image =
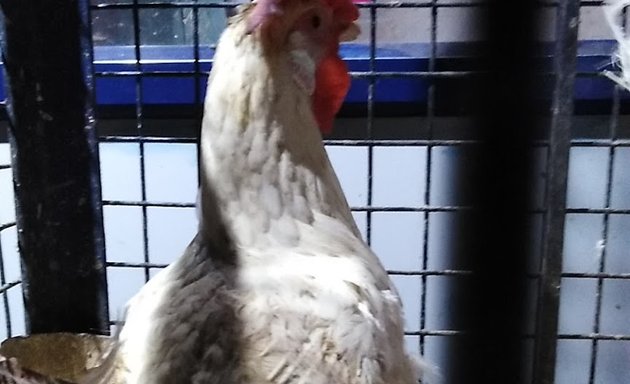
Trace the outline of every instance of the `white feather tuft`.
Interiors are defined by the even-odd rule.
[[[445,381],[438,367],[417,356],[410,356],[410,359],[415,369],[417,377],[420,378],[422,384],[441,384]]]
[[[608,0],[607,5],[603,8],[606,19],[613,33],[614,38],[618,41],[617,51],[613,59],[613,63],[617,65],[621,70],[620,74],[612,71],[604,71],[604,75],[626,89],[630,91],[630,37],[626,36],[622,23],[623,15],[623,10],[630,5],[630,0]]]

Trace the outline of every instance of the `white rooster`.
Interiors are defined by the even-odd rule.
[[[220,38],[208,87],[201,138],[200,230],[181,258],[150,280],[129,303],[125,325],[120,335],[119,361],[126,384],[204,383],[213,384],[414,384],[421,374],[420,364],[404,351],[401,301],[383,266],[361,238],[335,174],[324,149],[320,129],[329,130],[350,84],[347,68],[338,55],[339,42],[357,35],[358,8],[348,0],[263,0],[241,8]]]

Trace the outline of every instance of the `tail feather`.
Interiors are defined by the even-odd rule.
[[[425,360],[419,357],[415,356],[410,356],[410,360],[412,365],[415,370],[416,374],[422,384],[441,384],[443,380],[442,376],[438,368]]]

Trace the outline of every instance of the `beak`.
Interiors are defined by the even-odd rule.
[[[340,34],[339,39],[340,42],[346,42],[353,41],[360,35],[361,31],[360,27],[355,23],[352,23]]]

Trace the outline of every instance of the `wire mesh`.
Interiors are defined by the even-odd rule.
[[[4,329],[2,333],[7,337],[15,335],[16,327],[18,331],[23,327],[14,325],[13,317],[20,312],[13,312],[15,309],[9,297],[9,291],[21,290],[21,280],[17,279],[12,275],[10,280],[6,268],[5,255],[3,251],[4,247],[10,247],[11,241],[3,241],[3,238],[7,240],[9,230],[15,230],[16,225],[14,212],[0,212],[0,289],[2,312],[2,324]],[[2,156],[0,163],[0,174],[1,180],[7,180],[3,184],[4,188],[12,188],[10,180],[12,171],[9,156]],[[0,205],[8,211],[12,205],[10,200]],[[10,197],[5,195],[6,190],[0,191],[0,196]],[[4,143],[6,151],[5,154],[8,155],[8,146]],[[16,319],[18,323],[23,323],[23,319]],[[0,108],[5,109],[4,102]],[[7,129],[3,125],[0,129]]]
[[[355,81],[365,80],[368,84],[365,102],[364,128],[357,130],[365,136],[356,140],[339,136],[325,140],[327,147],[358,147],[366,150],[367,175],[365,205],[351,207],[354,213],[365,213],[365,235],[367,243],[372,244],[373,224],[373,215],[380,213],[416,213],[421,215],[423,225],[416,232],[422,239],[422,246],[417,255],[407,255],[407,257],[420,259],[420,266],[412,270],[388,270],[395,277],[419,279],[420,292],[417,298],[417,324],[409,324],[406,334],[422,353],[426,350],[427,337],[456,337],[462,333],[460,329],[436,329],[427,325],[427,289],[430,283],[440,283],[429,280],[433,277],[460,278],[471,274],[467,270],[429,269],[429,239],[432,214],[463,212],[470,210],[470,206],[432,204],[431,188],[433,148],[471,146],[478,144],[477,140],[446,140],[433,137],[436,113],[435,106],[435,79],[464,78],[477,75],[479,71],[456,71],[437,68],[437,57],[438,9],[444,7],[475,7],[484,5],[478,3],[446,4],[435,0],[426,3],[399,3],[401,8],[429,8],[431,13],[430,20],[430,51],[428,71],[385,71],[377,69],[377,30],[379,26],[378,11],[395,7],[391,4],[372,2],[360,5],[369,27],[367,34],[368,63],[367,70],[350,72]],[[148,201],[146,190],[144,145],[150,143],[195,143],[194,137],[173,137],[174,130],[168,137],[147,137],[144,131],[144,113],[142,79],[147,77],[194,76],[196,85],[198,78],[206,78],[207,71],[201,72],[198,31],[198,8],[226,8],[234,5],[222,3],[141,3],[135,1],[131,3],[95,4],[92,9],[93,13],[106,9],[131,9],[133,13],[134,70],[96,72],[96,77],[132,77],[136,85],[135,119],[137,127],[136,136],[103,136],[101,141],[111,143],[138,143],[140,147],[139,154],[141,186],[141,201],[106,200],[103,204],[111,206],[136,206],[142,208],[143,248],[144,260],[140,262],[128,262],[112,261],[117,255],[108,255],[108,267],[141,268],[145,269],[145,280],[150,277],[149,269],[164,267],[168,264],[152,262],[149,249],[147,207],[193,208],[193,203]],[[194,24],[194,71],[152,71],[144,69],[142,64],[141,35],[139,19],[139,9],[192,8]],[[426,135],[421,139],[396,140],[391,138],[375,139],[377,81],[390,78],[413,78],[426,79],[430,82],[426,107],[426,118],[421,122],[415,122],[426,127]],[[424,146],[426,155],[424,170],[426,187],[420,206],[389,206],[375,205],[373,195],[375,148],[390,147],[411,148]],[[200,104],[202,97],[195,86],[195,104]],[[196,124],[200,126],[198,114]]]
[[[567,211],[567,220],[585,215],[601,221],[598,246],[594,271],[570,272],[565,268],[563,274],[563,285],[569,286],[569,282],[581,284],[585,282],[594,282],[595,286],[593,291],[594,301],[591,326],[582,333],[570,333],[559,331],[558,340],[589,340],[591,350],[584,353],[586,372],[579,370],[588,384],[620,380],[627,380],[629,374],[620,366],[627,366],[627,354],[628,348],[624,341],[629,340],[630,329],[623,327],[617,327],[615,332],[604,332],[602,322],[604,312],[607,318],[614,318],[615,314],[609,307],[604,311],[604,302],[617,301],[616,308],[622,310],[623,300],[619,301],[619,295],[628,294],[624,283],[630,276],[625,273],[612,273],[607,266],[608,254],[615,248],[611,238],[610,226],[613,219],[624,220],[630,212],[620,206],[619,202],[613,201],[613,190],[616,177],[621,178],[619,170],[622,165],[617,153],[626,145],[626,138],[620,137],[619,133],[622,91],[616,85],[612,91],[607,138],[597,141],[574,141],[573,146],[577,148],[592,148],[599,147],[606,152],[605,169],[604,174],[603,203],[600,208],[578,208],[570,207]],[[625,349],[626,353],[621,353],[621,359],[614,358],[614,354]],[[600,350],[603,342],[608,350],[605,354]],[[605,292],[604,287],[608,285],[616,287]],[[625,26],[626,16],[624,11],[623,21]],[[579,72],[578,77],[588,75]],[[616,228],[617,237],[620,229]],[[572,255],[565,255],[566,259]],[[609,324],[608,331],[612,330]]]
[[[367,37],[368,63],[366,70],[352,70],[353,81],[366,81],[367,85],[362,134],[336,134],[324,141],[328,148],[361,148],[366,150],[366,190],[365,205],[352,205],[353,213],[364,213],[366,242],[372,243],[375,229],[373,222],[375,213],[412,213],[421,215],[421,224],[415,233],[422,238],[419,254],[404,256],[420,260],[419,267],[409,270],[389,268],[391,276],[419,278],[418,304],[413,306],[418,311],[416,324],[408,324],[406,336],[415,337],[417,348],[420,352],[435,356],[439,355],[440,344],[435,338],[458,338],[463,331],[454,327],[436,327],[429,320],[430,305],[436,303],[429,290],[442,283],[435,278],[462,279],[471,274],[466,268],[437,268],[431,259],[434,237],[438,234],[435,223],[439,218],[436,214],[464,214],[471,211],[471,206],[462,198],[463,204],[442,204],[434,191],[436,153],[451,148],[457,150],[477,147],[479,141],[460,130],[461,137],[447,138],[439,134],[444,114],[437,106],[437,96],[444,81],[474,78],[483,73],[478,70],[462,69],[453,70],[440,64],[438,36],[439,25],[438,16],[442,9],[483,8],[487,2],[467,1],[378,2],[374,0],[359,5],[368,25]],[[134,135],[112,135],[102,132],[101,140],[105,143],[138,143],[139,149],[141,195],[139,200],[104,200],[106,206],[139,207],[142,211],[143,258],[141,262],[114,261],[118,255],[108,255],[108,267],[143,268],[145,281],[151,276],[150,270],[165,267],[167,263],[153,262],[150,256],[147,208],[194,208],[193,202],[152,201],[147,198],[145,145],[165,143],[176,144],[191,144],[196,142],[195,136],[180,135],[175,129],[155,135],[146,134],[145,125],[148,107],[144,101],[143,80],[150,78],[194,77],[194,125],[200,127],[202,88],[208,73],[208,58],[200,52],[199,11],[205,9],[230,9],[235,3],[198,1],[178,2],[135,1],[127,2],[93,3],[92,14],[107,10],[130,10],[133,15],[133,32],[134,68],[117,71],[105,70],[95,73],[98,78],[134,78],[136,94],[135,115],[136,131]],[[411,9],[427,9],[430,13],[428,66],[426,70],[403,71],[381,70],[377,64],[379,48],[377,31],[380,25],[379,11],[398,8]],[[192,10],[193,30],[193,70],[152,70],[143,56],[140,10],[187,9]],[[375,203],[373,194],[374,184],[378,179],[374,173],[376,148],[424,148],[423,191],[421,205],[385,205]],[[384,134],[376,128],[379,118],[377,102],[377,82],[396,78],[409,79],[424,79],[428,81],[425,105],[418,108],[413,114],[424,117],[415,121],[417,132],[402,140]],[[608,148],[611,152],[608,170],[607,204],[602,207],[569,207],[565,214],[585,214],[602,215],[606,218],[602,236],[606,242],[608,219],[612,215],[629,215],[630,209],[610,206],[610,198],[615,148],[630,147],[630,140],[612,135],[607,138],[574,138],[572,146],[578,148]],[[559,333],[558,340],[592,340],[593,352],[590,358],[590,383],[595,379],[597,352],[596,347],[600,340],[628,340],[629,335],[600,334],[597,320],[591,333]],[[629,278],[630,274],[605,272],[603,256],[600,268],[593,272],[563,271],[562,279],[598,279],[597,308],[601,307],[602,288],[606,279],[621,280]],[[543,236],[545,210],[540,204],[531,209],[532,214],[543,218],[538,228]],[[612,119],[616,120],[620,112],[621,97],[617,89],[614,96]],[[591,70],[579,70],[577,76],[581,78],[598,77],[599,72]],[[549,142],[542,137],[535,145],[545,157]],[[581,7],[600,7],[604,1],[581,1]],[[559,2],[540,1],[542,7],[554,9]],[[529,275],[531,279],[540,278],[540,271],[532,271]],[[448,353],[456,353],[457,348],[449,348]],[[598,320],[601,315],[599,309],[595,315]],[[547,321],[555,321],[555,313]],[[433,342],[432,350],[426,343]]]
[[[624,382],[629,376],[627,371],[628,347],[623,343],[629,339],[630,329],[615,323],[616,311],[622,310],[626,305],[621,297],[628,294],[624,283],[630,277],[624,270],[624,266],[617,264],[617,270],[607,267],[610,252],[627,254],[627,250],[620,250],[611,239],[611,220],[626,221],[629,213],[621,200],[613,198],[615,193],[627,193],[627,185],[623,186],[622,162],[617,154],[627,145],[627,138],[619,132],[624,92],[616,86],[611,90],[608,117],[604,111],[602,118],[607,129],[602,138],[592,140],[574,137],[598,135],[594,133],[579,133],[577,123],[572,128],[573,133],[571,167],[578,168],[577,156],[581,150],[591,151],[602,150],[603,154],[598,171],[602,174],[602,204],[572,198],[571,192],[578,187],[579,181],[577,172],[570,173],[569,200],[566,212],[568,229],[565,233],[565,241],[569,241],[574,230],[576,221],[594,219],[602,224],[591,227],[583,236],[594,236],[597,240],[594,252],[594,265],[577,267],[571,258],[578,259],[579,255],[575,247],[565,248],[565,264],[562,274],[562,289],[560,321],[558,362],[556,376],[558,382],[567,382],[570,378],[569,370],[573,369],[583,382],[593,383]],[[571,311],[566,307],[576,291],[592,285],[593,289],[586,288],[582,294],[587,295],[582,301],[590,302],[593,298],[592,307],[583,313],[587,319],[584,325],[575,326],[568,317]],[[627,237],[628,228],[617,225],[614,236]],[[576,82],[593,74],[586,72],[578,72]],[[570,358],[578,360],[582,367],[568,362]],[[608,326],[603,328],[602,321],[606,319]],[[580,344],[580,340],[588,341],[589,345]],[[601,350],[602,342],[606,349]]]
[[[367,14],[367,35],[368,63],[367,70],[351,72],[354,81],[366,80],[368,84],[365,102],[364,128],[357,129],[365,136],[354,140],[340,136],[325,140],[327,147],[358,147],[366,150],[367,173],[365,205],[353,205],[352,212],[365,214],[365,231],[366,242],[372,243],[373,223],[373,213],[416,213],[421,215],[423,224],[416,233],[424,240],[418,255],[407,255],[421,260],[420,266],[414,270],[389,270],[390,275],[419,279],[420,292],[417,308],[417,324],[410,324],[405,335],[416,339],[417,350],[424,352],[426,347],[426,337],[452,337],[460,334],[461,330],[427,328],[427,288],[430,277],[456,277],[469,275],[469,271],[429,269],[429,231],[431,214],[467,211],[469,206],[431,205],[431,173],[433,147],[475,146],[478,142],[474,140],[454,140],[434,139],[432,132],[435,124],[435,89],[434,80],[445,78],[459,78],[476,75],[480,71],[451,71],[437,68],[437,53],[438,7],[455,7],[457,4],[443,4],[435,0],[425,4],[415,3],[401,3],[402,7],[429,7],[431,14],[429,67],[427,71],[385,71],[377,69],[377,35],[379,10],[392,8],[390,4],[373,2],[360,5],[363,14]],[[150,270],[164,267],[168,264],[153,262],[150,257],[147,208],[192,208],[195,204],[178,202],[152,201],[147,200],[145,144],[154,143],[196,143],[195,137],[177,137],[177,131],[165,132],[165,137],[147,136],[144,130],[145,114],[142,83],[144,78],[178,77],[194,76],[196,85],[199,78],[206,78],[208,72],[201,69],[198,30],[198,8],[226,8],[234,5],[222,3],[141,3],[136,0],[132,3],[95,4],[92,8],[93,15],[104,9],[130,9],[133,15],[134,70],[114,71],[96,71],[97,78],[128,77],[134,79],[136,96],[135,111],[136,133],[132,136],[103,135],[100,140],[107,143],[137,143],[139,147],[138,160],[140,164],[141,193],[139,201],[125,200],[105,200],[103,205],[112,206],[141,207],[142,211],[143,260],[139,262],[129,262],[115,261],[118,255],[108,254],[108,268],[143,268],[145,281],[150,277]],[[194,41],[193,47],[194,71],[150,71],[143,66],[140,21],[140,9],[193,8]],[[375,138],[377,80],[388,78],[425,78],[430,81],[425,120],[417,123],[427,126],[428,134],[422,139],[412,139],[396,140],[391,138],[379,139]],[[426,147],[426,157],[424,169],[426,187],[420,206],[376,206],[373,201],[374,163],[374,149],[389,147],[411,148]],[[195,87],[194,104],[201,105],[200,87]],[[195,125],[200,126],[198,107]],[[475,7],[479,4],[468,3],[461,6]]]
[[[2,303],[4,315],[4,321],[6,329],[6,333],[7,337],[14,335],[13,334],[13,328],[12,324],[10,307],[8,295],[8,290],[20,284],[20,281],[7,282],[6,276],[4,268],[4,259],[2,251],[2,241],[1,239],[2,231],[15,226],[15,222],[10,222],[4,224],[0,226],[0,293],[2,296]]]

